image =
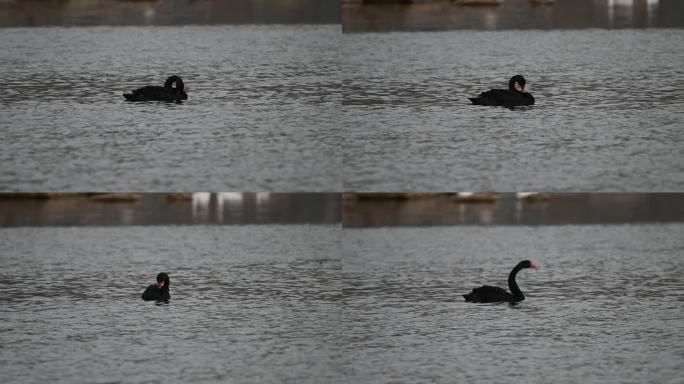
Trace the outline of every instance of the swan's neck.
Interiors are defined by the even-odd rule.
[[[510,273],[508,278],[508,282],[509,288],[512,294],[518,298],[522,300],[524,300],[524,295],[520,289],[516,281],[516,276],[518,272],[522,269],[520,266],[516,266]]]
[[[516,84],[514,79],[511,79],[509,82],[509,90],[513,91],[517,91],[516,87],[515,89],[515,84]]]
[[[516,88],[516,84],[517,84],[515,80],[513,79],[512,78],[509,82],[509,89],[510,91],[514,91],[520,93],[522,93],[522,91]]]

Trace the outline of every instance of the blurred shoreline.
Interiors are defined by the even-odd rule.
[[[0,193],[0,227],[49,226],[106,226],[129,225],[232,225],[255,224],[339,224],[341,220],[340,195],[335,193],[259,193],[245,192],[241,193]]]
[[[431,194],[427,193],[363,194],[344,193],[343,198],[342,213],[343,227],[350,228],[409,226],[488,225],[523,225],[527,226],[548,225],[650,223],[684,222],[684,194],[670,193],[509,193],[447,193]]]
[[[101,25],[120,26],[181,25],[250,24],[341,24],[341,12],[339,0],[147,0],[61,0],[55,1],[33,0],[0,0],[0,27],[53,26],[97,26]]]
[[[620,28],[684,28],[684,1],[674,0],[555,0],[551,4],[532,0],[505,0],[496,5],[486,6],[475,0],[470,5],[465,1],[435,0],[424,1],[418,0],[342,0],[342,22],[343,32],[424,31],[453,30],[463,29],[474,30],[540,29],[545,30],[553,29]]]
[[[0,193],[0,227],[47,226],[184,225],[300,224],[341,224],[346,228],[357,228],[407,226],[497,225],[513,225],[536,226],[540,225],[661,223],[684,222],[684,193],[489,193],[307,193],[229,192],[225,193]]]

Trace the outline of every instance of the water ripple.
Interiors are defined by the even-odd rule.
[[[621,30],[515,31],[493,32],[456,31],[433,33],[349,34],[342,40],[343,104],[346,111],[344,145],[344,184],[346,189],[370,191],[415,190],[470,190],[629,191],[680,190],[684,184],[683,152],[684,100],[680,91],[684,86],[683,30]],[[528,89],[538,102],[533,108],[511,109],[472,106],[467,99],[491,88],[505,88],[510,77],[517,72],[526,76]]]
[[[343,338],[339,365],[351,382],[457,382],[484,383],[499,382],[503,376],[510,381],[531,383],[614,382],[676,382],[681,377],[679,368],[684,362],[684,312],[681,305],[684,295],[681,224],[665,225],[517,227],[454,227],[357,229],[345,231],[343,242]],[[517,279],[528,300],[517,305],[465,303],[460,295],[484,284],[507,287],[506,279],[511,267],[526,257],[541,265],[537,271],[523,270]]]
[[[340,264],[337,226],[263,226],[61,228],[20,228],[0,230],[0,339],[4,348],[0,352],[0,382],[9,383],[49,381],[63,383],[82,381],[84,377],[97,377],[98,383],[122,380],[121,372],[127,372],[125,381],[138,383],[156,381],[160,372],[181,381],[225,382],[228,378],[241,382],[290,383],[335,382],[336,376],[328,361],[336,347],[339,317],[335,304],[339,297],[338,273]],[[140,300],[141,293],[160,269],[170,273],[171,302],[158,305]],[[151,374],[150,363],[157,367]]]
[[[340,184],[336,116],[341,95],[337,57],[339,26],[269,26],[237,26],[38,28],[5,28],[0,39],[0,70],[3,74],[3,89],[0,142],[0,161],[4,164],[0,179],[2,190],[78,191],[83,190],[140,190],[151,191],[186,190],[341,190],[332,186]],[[121,94],[145,85],[161,85],[170,74],[182,75],[190,98],[182,105],[159,103],[126,103]]]

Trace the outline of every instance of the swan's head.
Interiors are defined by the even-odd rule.
[[[183,80],[178,76],[174,75],[167,78],[167,79],[164,85],[165,88],[169,88],[175,92],[177,100],[187,100],[187,95],[184,91],[184,85]]]
[[[188,98],[187,94],[182,90],[176,90],[176,98],[179,100],[187,100]]]
[[[536,269],[537,267],[537,265],[528,260],[524,260],[519,263],[520,268],[527,268]]]
[[[165,273],[159,273],[157,276],[157,288],[160,289],[168,289],[169,287],[169,276]]]
[[[173,88],[178,90],[182,90],[184,89],[184,85],[183,80],[178,76],[175,75],[168,77],[164,84],[164,87],[169,88]],[[175,85],[175,87],[172,86]]]
[[[517,84],[520,88],[519,92],[524,92],[526,81],[522,75],[515,75],[510,79],[509,84],[509,89],[517,91],[518,89],[514,86]]]

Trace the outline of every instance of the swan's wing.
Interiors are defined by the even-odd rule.
[[[483,294],[505,294],[509,293],[504,289],[499,287],[485,285],[481,287],[473,289],[473,293],[475,293],[479,295]]]
[[[484,302],[489,302],[504,301],[509,299],[512,295],[504,289],[498,287],[485,285],[481,287],[473,289],[471,294],[475,301]]]
[[[506,98],[506,94],[508,91],[500,89],[494,89],[480,93],[476,98],[469,98],[473,104],[482,105],[499,105],[503,103],[502,100]]]
[[[176,93],[171,88],[167,88],[156,86],[145,86],[132,91],[128,96],[123,95],[129,100],[140,101],[163,100],[169,100],[171,101],[176,99]]]
[[[148,286],[144,292],[143,291],[142,298],[144,300],[156,300],[159,295],[157,286],[154,284]]]
[[[482,93],[478,97],[478,104],[487,105],[513,106],[522,105],[529,105],[534,104],[534,98],[528,93],[521,93],[519,92],[501,89],[493,89]]]
[[[133,94],[153,94],[163,92],[166,90],[162,87],[156,86],[145,86],[132,91]]]
[[[481,94],[477,97],[484,98],[496,98],[505,97],[509,92],[509,91],[501,89],[491,89],[491,90],[480,93]]]
[[[522,94],[524,98],[525,98],[529,101],[531,105],[534,105],[535,101],[534,97],[529,93],[525,92]]]

